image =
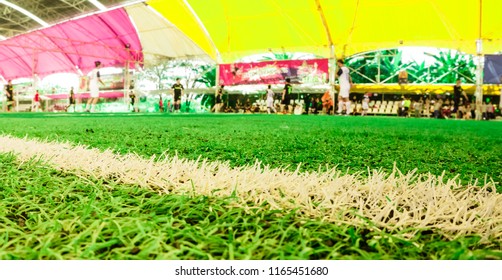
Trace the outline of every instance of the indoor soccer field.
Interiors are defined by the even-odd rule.
[[[502,122],[372,117],[264,115],[108,114],[25,114],[0,114],[0,241],[0,259],[262,259],[502,259]]]

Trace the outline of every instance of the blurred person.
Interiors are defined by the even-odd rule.
[[[131,91],[129,92],[130,104],[133,111],[134,111],[135,99],[135,95],[133,91]]]
[[[322,109],[323,114],[327,114],[329,115],[333,109],[334,103],[329,90],[326,90],[324,94],[321,99],[323,108]]]
[[[166,112],[172,113],[173,111],[173,105],[171,101],[172,100],[168,100],[166,108]]]
[[[367,115],[367,113],[369,109],[369,97],[368,95],[364,95],[364,97],[362,101],[362,109],[361,116],[363,116]]]
[[[271,88],[271,85],[268,85],[266,96],[267,108],[267,113],[270,114],[271,114],[272,110],[274,113],[278,113],[277,112],[274,106],[274,93]]]
[[[449,119],[451,116],[451,109],[449,101],[450,100],[446,100],[443,104],[442,111],[441,113],[443,118],[445,119]]]
[[[434,118],[439,119],[441,116],[442,100],[440,99],[436,99],[434,102]]]
[[[244,112],[244,107],[239,98],[236,101],[235,109],[237,113],[241,113]]]
[[[224,85],[221,85],[216,94],[215,99],[215,104],[211,111],[217,113],[221,112],[221,110],[223,107],[223,98]]]
[[[99,61],[95,61],[95,68],[89,73],[88,86],[88,87],[90,91],[90,98],[89,98],[87,103],[86,110],[88,112],[94,112],[95,110],[96,103],[98,102],[99,98],[99,83],[104,86],[105,85],[101,79],[99,70],[102,66],[101,62]]]
[[[293,88],[292,87],[290,78],[286,78],[285,81],[285,85],[282,94],[281,103],[284,107],[283,108],[283,113],[286,114],[287,114],[293,109],[290,104],[291,102],[291,96]],[[291,110],[290,109],[289,107],[291,107]]]
[[[470,103],[469,102],[471,113],[471,119],[475,119],[476,117],[476,103],[474,99],[472,101],[474,102]]]
[[[162,95],[159,95],[159,112],[162,112],[160,113],[164,112],[164,106],[163,102]]]
[[[249,98],[248,97],[244,103],[243,108],[245,113],[250,113],[251,111],[252,104]]]
[[[340,93],[339,93],[346,108],[346,115],[350,115],[351,111],[351,103],[349,98],[350,90],[353,84],[352,81],[349,70],[345,65],[343,60],[341,59],[340,59],[336,61],[339,68],[339,69],[336,74],[338,78],[340,87]],[[340,109],[339,110],[341,113]]]
[[[317,108],[316,108],[318,113],[322,112],[323,108],[323,105],[321,100],[318,96],[316,99],[316,102]]]
[[[294,105],[294,107],[292,105],[293,111],[292,113],[296,114],[294,115],[299,115],[303,114],[304,110],[304,106],[303,105],[299,100],[295,100]],[[315,104],[317,104],[316,100],[314,99]],[[306,103],[305,105],[307,106]],[[316,109],[317,111],[317,106]]]
[[[33,112],[39,112],[40,108],[40,97],[39,92],[40,91],[36,90],[33,100],[32,109]]]
[[[306,107],[307,114],[314,114],[318,113],[316,111],[317,105],[314,97],[311,97],[310,102],[306,104],[307,108]]]
[[[495,119],[495,112],[494,107],[491,100],[492,99],[488,100],[488,104],[486,106],[486,114],[487,120],[494,119]]]
[[[180,112],[181,106],[181,97],[183,94],[184,88],[182,84],[181,85],[181,80],[182,79],[178,78],[176,79],[176,83],[171,87],[173,91],[174,97],[174,111],[176,112]]]
[[[136,97],[136,96],[133,91],[130,91],[129,95],[131,108],[132,110],[132,112],[137,112]]]
[[[431,111],[430,113],[431,108],[430,101],[428,97],[425,99],[423,111],[425,113],[426,117],[430,117],[431,115]]]
[[[466,112],[468,105],[470,109],[472,111],[473,111],[475,111],[471,108],[470,104],[471,106],[471,101],[465,91],[463,91],[463,96],[464,113]],[[473,112],[471,114],[471,119],[473,116]]]
[[[401,70],[398,75],[398,84],[400,85],[409,83],[408,82],[408,74],[406,70],[404,69],[405,70]]]
[[[251,110],[251,113],[258,113],[260,112],[260,108],[258,104],[256,103],[257,102],[253,103]]]
[[[343,98],[339,93],[338,98],[338,105],[337,114],[340,115],[341,115],[344,110],[346,110],[345,105],[345,103]]]
[[[465,106],[471,103],[469,98],[465,91],[462,92],[463,103],[464,101],[464,106]]]
[[[463,119],[468,120],[470,120],[472,118],[471,113],[471,108],[469,103],[466,107],[466,110],[463,116]]]
[[[456,116],[455,114],[456,119],[462,119],[465,113],[465,103],[464,98],[461,97],[458,104],[457,111]]]
[[[14,92],[12,82],[11,80],[8,80],[8,82],[5,86],[5,92],[7,99],[7,111],[11,111],[14,107],[15,106],[14,99]]]
[[[403,97],[403,101],[402,99],[401,103],[399,116],[406,117],[408,117],[409,110],[411,106],[411,100],[407,97]]]
[[[75,108],[75,100],[74,91],[74,87],[71,87],[70,90],[68,100],[69,100],[69,104],[65,109],[66,112],[68,112],[68,110],[72,105],[73,107],[73,111],[74,113],[76,109]]]
[[[405,99],[403,105],[404,110],[403,115],[404,117],[408,117],[409,115],[409,113],[411,105],[411,99],[409,97],[405,97]]]
[[[421,97],[420,99],[414,102],[413,106],[415,114],[413,115],[417,118],[421,117],[421,115],[423,108],[423,100]]]
[[[481,115],[483,120],[488,120],[487,108],[487,104],[483,101],[481,107]]]
[[[456,83],[453,88],[454,96],[454,100],[453,98],[454,103],[454,107],[452,112],[457,114],[457,118],[458,116],[457,112],[460,104],[460,100],[462,95],[465,94],[461,86],[461,79],[457,79],[456,82]]]

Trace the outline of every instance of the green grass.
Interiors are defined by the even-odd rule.
[[[302,171],[316,170],[321,166],[334,166],[350,172],[367,172],[368,168],[391,171],[394,164],[404,173],[416,168],[419,173],[432,173],[439,176],[444,170],[446,179],[458,176],[465,183],[477,179],[483,182],[487,176],[497,182],[498,191],[502,191],[502,162],[500,150],[500,140],[502,136],[502,122],[486,122],[424,119],[335,117],[329,116],[233,115],[184,115],[110,116],[105,114],[63,117],[40,114],[18,114],[0,118],[0,132],[15,135],[71,141],[102,149],[110,148],[121,153],[133,152],[146,157],[166,152],[190,159],[196,159],[200,156],[213,160],[229,161],[231,165],[240,166],[253,163],[257,160],[274,167],[286,167],[294,170],[300,162]]]
[[[466,236],[450,241],[439,232],[423,231],[407,241],[400,236],[415,229],[404,229],[400,232],[385,232],[368,225],[364,227],[326,223],[319,219],[307,219],[292,211],[270,210],[266,204],[249,212],[235,205],[233,197],[222,199],[200,196],[159,195],[135,186],[118,185],[112,181],[85,179],[57,171],[34,161],[18,165],[12,155],[0,155],[0,241],[0,259],[502,259],[501,245],[497,240],[481,244],[478,236]],[[497,182],[501,181],[502,161],[500,157],[501,122],[450,121],[421,119],[329,117],[325,116],[208,115],[158,115],[136,116],[84,115],[0,114],[0,133],[79,143],[102,149],[109,148],[121,153],[136,153],[145,157],[166,152],[194,160],[200,156],[213,160],[228,161],[235,166],[250,164],[257,160],[275,167],[294,169],[300,162],[302,171],[316,170],[321,166],[335,166],[350,172],[366,172],[368,168],[390,170],[396,165],[403,172],[417,168],[420,173],[445,174],[446,179],[457,176],[464,181],[491,177]]]
[[[87,180],[57,171],[37,162],[15,163],[15,156],[0,155],[1,214],[0,219],[0,259],[498,259],[502,258],[499,243],[479,244],[479,237],[468,236],[455,240],[447,240],[439,234],[428,232],[421,232],[409,241],[399,238],[400,232],[382,232],[371,227],[359,228],[348,225],[337,225],[313,219],[304,219],[294,212],[272,211],[265,205],[259,209],[248,212],[232,206],[234,198],[218,199],[202,196],[161,195],[133,186],[117,185],[111,182],[98,180]]]

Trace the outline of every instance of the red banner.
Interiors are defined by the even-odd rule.
[[[291,78],[291,83],[298,84],[322,84],[327,82],[328,78],[328,72],[329,66],[328,59],[311,59],[307,60],[294,60],[272,61],[249,63],[219,64],[220,84],[227,85],[266,84],[280,84],[284,83],[286,78]]]

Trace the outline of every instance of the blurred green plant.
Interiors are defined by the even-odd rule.
[[[414,61],[405,63],[402,60],[402,51],[397,49],[390,49],[360,54],[351,57],[346,60],[347,66],[352,69],[352,80],[356,83],[398,83],[398,72],[405,69],[408,73],[408,79],[410,83],[455,83],[456,78],[461,78],[466,82],[471,83],[475,83],[475,72],[476,66],[472,55],[465,55],[451,50],[445,51],[441,51],[437,54],[423,53],[435,60],[429,67],[423,62]]]

